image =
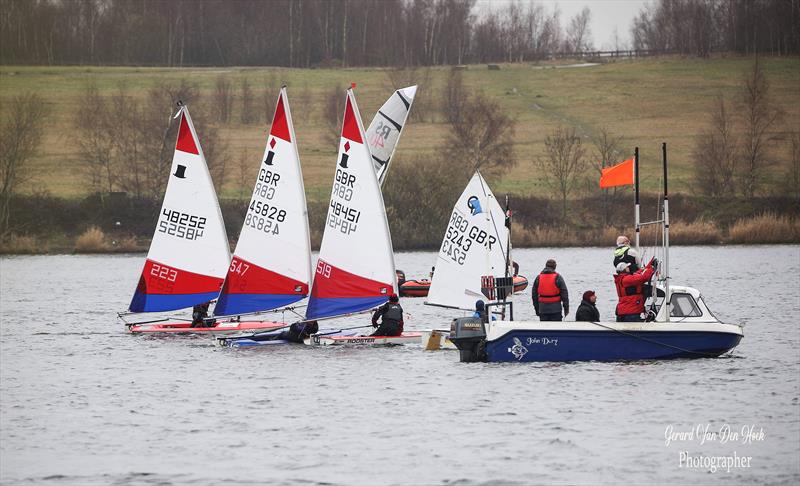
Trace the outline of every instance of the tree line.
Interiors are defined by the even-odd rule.
[[[517,0],[478,10],[474,0],[239,0],[234,2],[223,0],[0,0],[0,64],[182,65],[260,65],[298,67],[333,66],[404,66],[447,65],[480,62],[519,62],[545,58],[555,53],[580,53],[593,49],[590,9],[586,8],[571,18],[562,20],[558,7],[546,8],[543,2]],[[673,51],[704,56],[715,50],[784,54],[800,52],[800,0],[659,0],[644,7],[631,25],[633,48]]]
[[[647,4],[633,20],[631,31],[634,49],[648,49],[707,57],[713,52],[735,52],[745,54],[764,53],[774,55],[796,54],[800,52],[800,0],[660,0]]]

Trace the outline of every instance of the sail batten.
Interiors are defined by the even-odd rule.
[[[287,93],[284,87],[279,94],[271,127],[239,239],[214,311],[215,315],[233,315],[272,310],[296,302],[308,296],[311,274],[310,247],[306,203],[301,170]]]
[[[363,127],[352,91],[348,90],[334,181],[321,245],[305,319],[319,319],[365,311],[387,302],[389,296],[397,291],[392,244],[382,195],[372,163],[372,154],[365,143]]]

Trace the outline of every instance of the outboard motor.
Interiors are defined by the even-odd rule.
[[[472,317],[456,318],[451,322],[450,339],[459,350],[460,356],[460,362],[485,362],[487,359],[485,348],[486,344],[486,335],[485,326],[480,318]]]

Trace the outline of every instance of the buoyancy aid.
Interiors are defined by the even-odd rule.
[[[618,274],[614,276],[614,281],[619,300],[616,310],[617,315],[639,314],[644,312],[644,304],[645,300],[644,291],[644,285],[650,281],[654,272],[652,266],[647,266],[644,270],[635,274]]]
[[[542,273],[539,275],[538,296],[538,303],[556,303],[561,301],[561,289],[555,284],[559,273],[553,272],[551,273]]]
[[[399,322],[403,320],[403,310],[401,306],[397,303],[387,303],[386,309],[383,313],[383,320],[391,320]]]

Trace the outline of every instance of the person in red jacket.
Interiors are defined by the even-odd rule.
[[[644,294],[644,287],[651,279],[658,265],[658,261],[654,258],[645,268],[640,269],[633,273],[629,272],[631,264],[627,262],[621,262],[616,266],[617,273],[614,277],[615,285],[619,299],[616,309],[617,322],[639,322],[643,321],[641,314],[645,311],[644,303],[646,298]]]

